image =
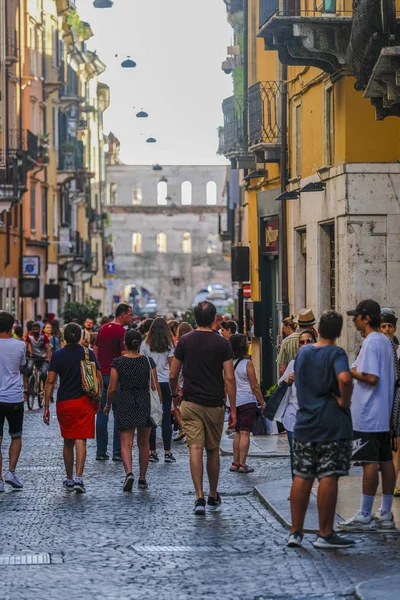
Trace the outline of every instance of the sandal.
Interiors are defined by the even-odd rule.
[[[238,472],[239,470],[240,465],[236,463],[232,462],[232,464],[230,468],[230,471],[233,472]]]

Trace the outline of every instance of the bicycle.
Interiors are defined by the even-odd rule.
[[[35,397],[37,397],[38,408],[42,408],[43,404],[44,391],[41,385],[41,376],[40,372],[34,363],[32,373],[28,379],[27,392],[27,405],[29,410],[33,410],[35,402]]]

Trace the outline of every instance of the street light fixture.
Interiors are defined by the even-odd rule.
[[[111,0],[94,0],[93,4],[94,8],[112,8],[113,6],[113,1]]]
[[[162,171],[162,166],[158,164],[155,164],[153,167],[153,171]]]
[[[139,118],[147,118],[149,116],[148,113],[142,110],[136,114],[136,117]]]
[[[156,143],[157,140],[153,137],[148,137],[150,138],[147,138],[146,142],[149,143]]]
[[[122,62],[121,65],[122,68],[135,68],[136,66],[136,62],[131,59],[130,56],[127,56],[127,59]]]

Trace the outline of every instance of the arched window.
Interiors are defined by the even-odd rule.
[[[186,181],[182,183],[181,188],[181,201],[182,205],[191,205],[192,203],[192,186],[191,182],[187,181]]]
[[[183,234],[182,247],[182,252],[185,254],[191,254],[192,252],[192,242],[191,235],[188,231]]]
[[[141,189],[140,185],[136,185],[132,190],[132,204],[134,205],[138,205],[142,204],[143,196],[142,187]]]
[[[213,254],[217,252],[217,236],[214,234],[210,234],[208,235],[207,246],[207,253],[209,254]]]
[[[136,232],[132,234],[132,253],[141,253],[142,251],[142,234]]]
[[[157,251],[160,253],[166,253],[167,251],[167,234],[161,232],[157,234]]]
[[[168,188],[167,183],[163,181],[159,181],[157,187],[157,204],[160,205],[167,205],[167,202],[166,198],[168,194]]]
[[[217,203],[217,185],[214,181],[210,181],[207,183],[206,190],[206,201],[207,205],[216,205]]]

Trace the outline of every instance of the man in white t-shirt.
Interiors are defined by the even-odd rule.
[[[354,316],[354,325],[364,339],[360,352],[351,370],[354,381],[351,410],[353,423],[353,448],[352,459],[363,466],[363,484],[361,506],[358,514],[338,525],[345,530],[380,528],[391,529],[395,527],[392,511],[392,505],[395,482],[395,474],[392,457],[390,423],[395,391],[395,363],[393,347],[387,337],[379,332],[381,310],[378,303],[370,299],[359,302],[355,310],[348,311],[348,316]],[[373,505],[379,481],[378,471],[382,472],[382,503],[376,515],[372,515]]]
[[[12,338],[12,330],[14,323],[14,316],[7,312],[0,312],[0,492],[4,492],[4,482],[19,490],[23,485],[15,473],[16,468],[22,445],[22,436],[24,409],[23,385],[21,380],[20,369],[26,362],[26,355],[25,342]],[[7,419],[11,442],[9,450],[9,470],[3,482],[2,476],[2,459],[1,448],[3,436],[4,425]]]

